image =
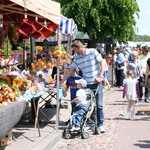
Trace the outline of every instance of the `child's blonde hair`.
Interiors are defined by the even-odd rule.
[[[133,80],[134,76],[134,72],[131,70],[127,70],[126,75],[128,76],[126,77],[131,77]]]

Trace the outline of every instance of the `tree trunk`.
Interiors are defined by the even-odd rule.
[[[112,53],[112,49],[111,44],[106,44],[106,54],[111,53]]]

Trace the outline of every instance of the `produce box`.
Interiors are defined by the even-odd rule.
[[[4,138],[0,140],[0,147],[3,147],[8,145],[12,143],[12,128]]]

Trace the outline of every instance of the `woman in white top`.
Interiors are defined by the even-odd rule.
[[[108,64],[106,58],[106,53],[102,53],[101,55],[102,55],[103,60],[102,60],[104,65],[104,69],[103,80],[103,87],[106,88],[106,86],[109,91],[111,87],[111,86],[107,78],[108,74]]]
[[[135,103],[137,100],[138,95],[137,94],[137,86],[136,86],[138,82],[138,81],[135,77],[134,79],[134,74],[132,70],[128,70],[126,74],[127,74],[127,78],[126,79],[125,78],[123,82],[125,90],[125,95],[128,101],[127,114],[126,119],[133,119],[135,107]]]

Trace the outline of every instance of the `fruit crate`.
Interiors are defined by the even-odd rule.
[[[3,147],[8,145],[12,143],[12,128],[5,136],[5,137],[0,140],[0,147]]]

